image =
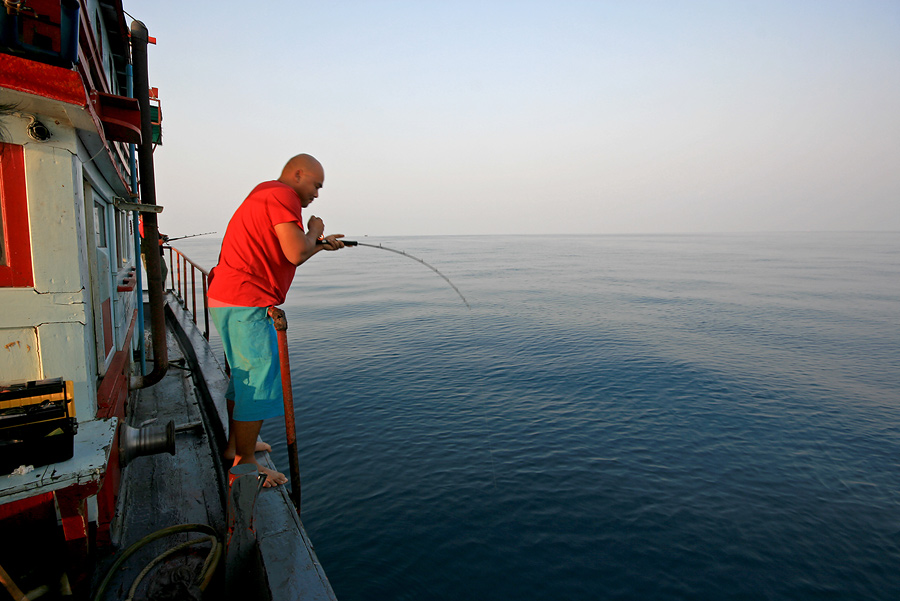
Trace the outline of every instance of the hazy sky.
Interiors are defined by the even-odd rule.
[[[744,231],[900,230],[900,0],[730,1],[380,1],[163,2],[159,0],[124,0],[126,12],[145,23],[159,44],[150,48],[151,86],[159,87],[163,103],[164,145],[155,151],[161,230],[173,236],[224,229],[231,214],[256,183],[277,177],[286,159],[300,151],[316,155],[326,167],[325,189],[309,211],[325,219],[327,232],[355,235],[721,232]]]

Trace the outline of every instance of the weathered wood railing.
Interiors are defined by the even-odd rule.
[[[188,296],[190,296],[190,309],[194,323],[197,324],[197,300],[198,292],[202,300],[203,320],[204,328],[203,332],[206,339],[209,339],[209,312],[207,290],[209,272],[174,247],[165,246],[169,253],[169,276],[171,288],[183,306],[188,309]],[[201,276],[201,289],[197,289],[197,271]],[[190,282],[188,282],[188,270],[190,266]]]

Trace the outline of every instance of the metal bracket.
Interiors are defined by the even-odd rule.
[[[128,211],[134,211],[146,213],[161,213],[164,207],[159,205],[142,204],[129,202],[122,198],[118,197],[114,197],[113,200],[115,207],[121,210]]]

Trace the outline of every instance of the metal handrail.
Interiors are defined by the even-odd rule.
[[[207,292],[209,271],[205,269],[189,258],[182,252],[172,246],[164,246],[169,252],[169,257],[171,289],[183,307],[187,310],[187,299],[190,294],[191,308],[190,312],[195,326],[197,322],[197,295],[200,294],[203,304],[204,337],[209,340],[209,309]],[[201,277],[201,289],[197,290],[196,274],[199,270]],[[190,266],[190,283],[188,283],[188,266]]]

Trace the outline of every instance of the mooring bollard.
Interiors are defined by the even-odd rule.
[[[298,452],[296,441],[296,431],[292,391],[292,387],[286,331],[288,326],[284,311],[275,307],[268,308],[268,314],[273,320],[278,340],[281,376],[283,391],[286,434],[290,468],[291,497],[299,516],[301,508],[301,487]]]

